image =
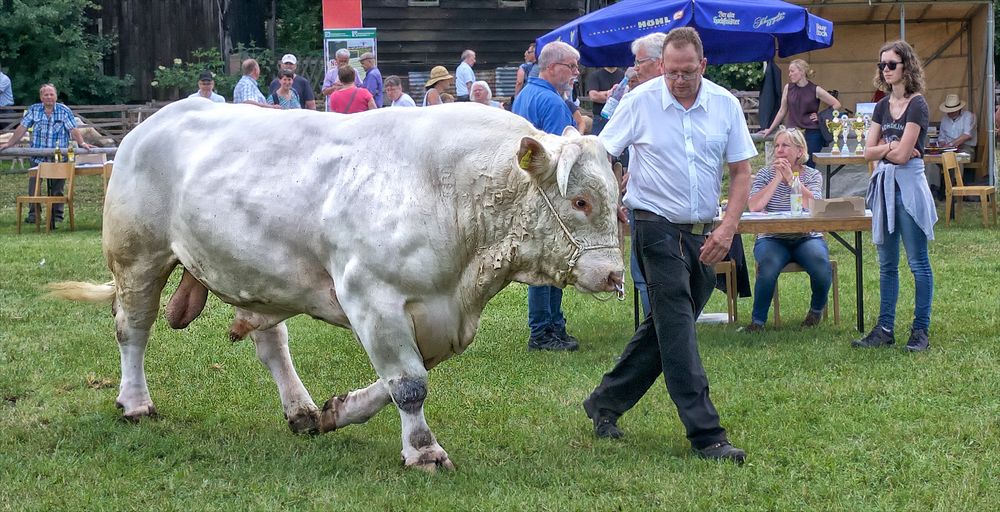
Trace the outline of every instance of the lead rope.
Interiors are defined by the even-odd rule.
[[[573,251],[570,256],[567,262],[569,272],[574,269],[583,252],[588,250],[605,249],[613,249],[618,248],[617,244],[594,245],[590,246],[582,246],[576,239],[567,227],[555,209],[553,205],[543,190],[538,185],[533,183],[534,186],[543,198],[546,205],[557,221],[569,241],[573,247]],[[619,301],[624,301],[625,295],[623,283],[616,286],[616,295]],[[595,298],[602,301],[610,300],[611,296],[604,298],[599,297],[594,293]]]

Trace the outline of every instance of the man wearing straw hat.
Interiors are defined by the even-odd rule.
[[[940,122],[938,141],[941,147],[954,148],[969,154],[971,159],[975,160],[975,150],[977,142],[977,134],[976,117],[972,112],[965,110],[966,102],[960,100],[958,94],[948,94],[938,109],[945,114]]]

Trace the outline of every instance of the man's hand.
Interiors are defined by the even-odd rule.
[[[628,209],[622,205],[617,208],[617,215],[619,222],[624,224],[628,224]]]
[[[731,245],[734,233],[734,228],[722,225],[710,234],[703,245],[700,252],[699,259],[704,265],[713,265],[723,260],[728,253]]]
[[[620,183],[620,193],[623,197],[627,190],[627,184],[629,180],[630,175],[629,171],[623,174]]]

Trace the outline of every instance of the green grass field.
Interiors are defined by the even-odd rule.
[[[24,188],[24,175],[0,176],[0,509],[332,510],[996,510],[1000,505],[1000,334],[1000,229],[982,229],[975,204],[965,204],[958,225],[939,226],[930,250],[936,281],[930,352],[910,355],[901,349],[853,351],[855,300],[853,259],[832,241],[833,257],[840,262],[841,324],[824,323],[810,331],[797,328],[809,300],[806,275],[781,277],[784,326],[754,337],[737,331],[737,325],[699,326],[699,340],[716,405],[735,445],[747,449],[749,462],[741,467],[695,459],[661,380],[620,423],[627,436],[619,441],[596,440],[580,403],[614,362],[632,332],[631,300],[603,302],[569,291],[565,305],[571,331],[582,340],[580,352],[571,354],[527,353],[525,286],[511,285],[487,306],[477,340],[467,352],[431,371],[427,420],[459,470],[429,475],[400,468],[399,416],[390,407],[367,423],[322,436],[295,436],[286,428],[274,384],[248,342],[230,343],[225,336],[233,310],[214,298],[190,328],[177,332],[158,321],[147,352],[146,371],[160,417],[135,424],[123,422],[114,406],[120,367],[109,307],[44,300],[43,285],[57,280],[108,280],[100,249],[100,178],[79,180],[77,232],[15,235],[14,198]],[[293,355],[304,383],[317,402],[370,383],[375,377],[366,357],[347,331],[300,316],[289,322]],[[870,327],[878,311],[877,267],[869,236],[864,237],[866,326]],[[912,278],[903,266],[896,340],[906,342],[913,303]],[[708,310],[725,311],[724,295],[716,292]],[[752,300],[740,299],[741,324],[748,320]]]

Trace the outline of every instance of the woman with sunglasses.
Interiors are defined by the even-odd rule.
[[[910,45],[902,40],[884,44],[880,51],[874,82],[876,87],[889,94],[875,105],[864,154],[866,160],[877,162],[869,184],[866,200],[872,212],[872,236],[877,250],[880,269],[880,312],[877,324],[868,335],[851,343],[855,347],[893,346],[895,313],[899,289],[899,246],[902,241],[915,283],[914,319],[906,349],[910,351],[922,351],[929,348],[928,334],[933,292],[933,277],[928,254],[928,241],[934,238],[933,227],[937,219],[935,204],[925,177],[923,155],[930,110],[923,95],[924,77],[921,62]]]
[[[779,109],[769,127],[758,132],[761,136],[767,136],[784,120],[787,127],[803,130],[808,149],[806,165],[815,168],[812,155],[822,150],[825,144],[825,140],[820,129],[819,115],[821,102],[835,109],[840,109],[842,106],[838,99],[811,81],[814,71],[803,59],[794,59],[788,66],[789,83],[784,86]]]

